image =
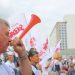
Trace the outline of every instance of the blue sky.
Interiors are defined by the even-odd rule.
[[[53,28],[53,27],[57,21],[63,21],[64,16],[67,15],[71,15],[75,14],[75,0],[0,0],[0,17],[3,18],[8,19],[15,14],[25,13],[25,14],[27,18],[27,20],[30,16],[30,15],[34,13],[35,14],[36,14],[40,17],[42,21],[39,26],[36,26],[36,30],[39,30],[39,33],[43,35],[40,35],[44,37],[48,36]]]

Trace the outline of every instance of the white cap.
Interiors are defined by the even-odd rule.
[[[14,51],[12,47],[9,46],[7,50],[7,54],[10,55],[14,55]]]
[[[8,55],[14,55],[14,52],[9,52],[11,51],[7,52]]]

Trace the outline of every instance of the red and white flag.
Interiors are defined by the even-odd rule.
[[[52,57],[55,51],[56,52],[60,52],[60,46],[61,40],[59,41],[58,42],[55,47],[50,47],[50,56]]]
[[[33,48],[35,48],[36,44],[36,38],[34,36],[30,38],[30,46]]]
[[[55,52],[60,52],[60,45],[61,41],[61,40],[57,42],[59,43],[57,43],[55,48]]]
[[[16,37],[19,37],[20,35],[27,26],[27,22],[26,18],[25,13],[20,14],[14,15],[8,19],[10,25],[10,29],[9,34],[10,38],[12,38],[12,39]],[[22,40],[26,48],[27,51],[30,47],[29,46],[29,42],[28,44],[29,40],[30,34],[29,31],[24,37]]]

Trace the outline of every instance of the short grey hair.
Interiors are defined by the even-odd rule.
[[[0,24],[4,24],[8,26],[9,28],[9,25],[7,21],[3,19],[0,18]]]

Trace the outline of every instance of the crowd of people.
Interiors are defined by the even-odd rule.
[[[0,20],[0,55],[6,53],[6,56],[5,54],[4,59],[0,59],[0,75],[75,75],[75,57],[70,56],[70,58],[64,57],[66,58],[63,58],[60,52],[54,52],[53,56],[49,58],[45,63],[44,61],[45,65],[40,64],[39,59],[39,55],[37,51],[38,50],[36,50],[33,48],[30,49],[29,52],[27,52],[24,45],[20,39],[16,38],[15,37],[12,41],[11,38],[9,36],[9,25],[5,20],[1,19]],[[10,46],[12,50],[13,48],[13,52],[9,52],[8,49]],[[15,54],[14,52],[13,54],[14,50],[16,52],[18,56],[16,58]]]
[[[45,67],[46,73],[45,74],[49,73],[47,74],[49,75],[75,75],[75,57],[71,57],[73,56],[63,58],[60,52],[55,52],[53,56],[53,58],[49,59],[47,63],[44,67]]]
[[[32,70],[32,75],[75,75],[75,57],[71,56],[68,58],[67,57],[63,58],[60,52],[56,52],[52,55],[54,56],[50,58],[45,62],[44,63],[46,64],[43,65],[39,63],[39,55],[37,51],[35,50],[33,49],[35,48],[31,48],[28,53],[28,50],[26,53],[28,57],[29,61],[30,66],[31,64]],[[10,69],[14,75],[21,75],[20,66],[19,57],[16,57],[14,53],[9,51],[5,52],[8,54],[4,56],[6,57],[4,58],[6,59],[2,60]]]

